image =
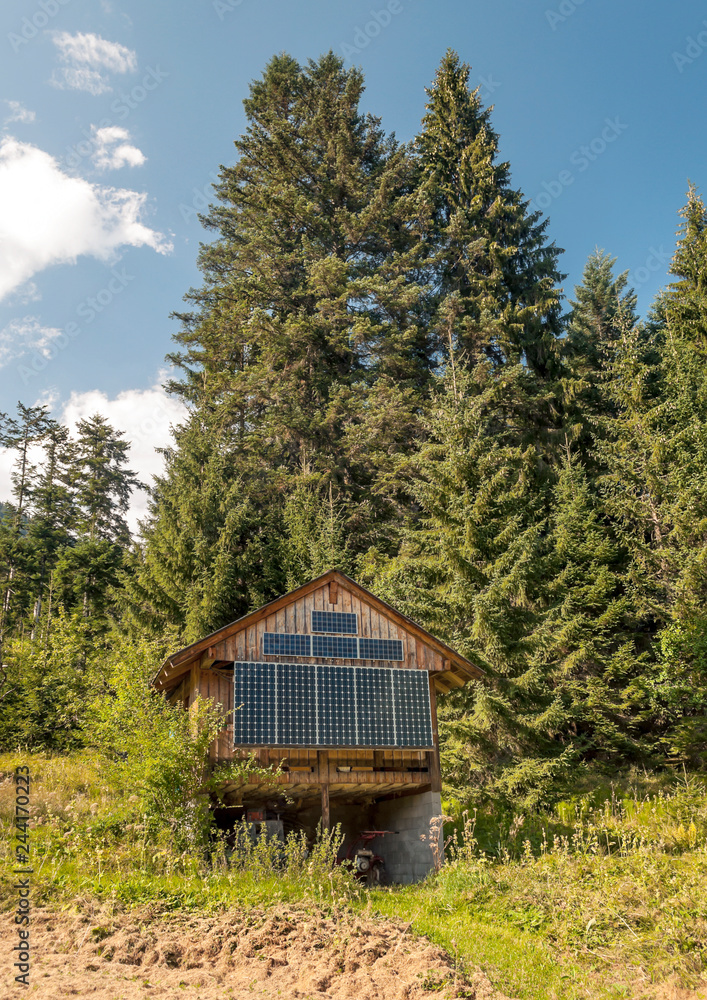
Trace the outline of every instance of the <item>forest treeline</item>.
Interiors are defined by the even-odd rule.
[[[302,66],[286,54],[272,59],[244,102],[248,127],[236,142],[236,165],[221,168],[198,262],[204,282],[188,291],[170,359],[175,373],[167,388],[187,404],[189,417],[176,429],[138,541],[131,543],[124,519],[135,477],[128,469],[128,442],[98,417],[80,424],[75,440],[39,406],[4,420],[3,443],[17,452],[12,495],[4,505],[0,539],[2,586],[3,744],[62,748],[92,742],[84,705],[112,694],[102,664],[120,637],[147,638],[165,648],[191,642],[335,565],[431,630],[485,670],[485,679],[445,698],[440,714],[447,786],[541,802],[587,767],[704,765],[707,736],[707,212],[693,186],[683,207],[670,281],[645,319],[638,316],[634,292],[608,252],[593,252],[571,301],[562,296],[561,250],[549,240],[546,220],[512,184],[489,113],[469,84],[470,69],[450,50],[430,87],[419,134],[406,145],[384,131],[380,119],[361,110],[364,77],[331,53]]]

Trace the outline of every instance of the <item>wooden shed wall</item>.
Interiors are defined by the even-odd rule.
[[[264,632],[311,634],[311,610],[357,613],[358,617],[358,636],[366,638],[399,639],[403,644],[404,661],[383,661],[386,666],[425,670],[429,673],[435,750],[421,753],[418,758],[427,762],[432,773],[433,787],[437,788],[439,780],[438,741],[436,711],[436,694],[432,676],[445,670],[447,664],[442,655],[405,628],[341,585],[336,588],[336,603],[329,601],[333,593],[328,582],[322,586],[237,633],[214,644],[208,651],[208,661],[214,662],[216,670],[194,661],[179,684],[169,695],[169,701],[192,705],[198,693],[202,698],[211,698],[230,714],[233,710],[233,680],[230,674],[219,672],[218,663],[237,661],[266,662],[315,662],[359,666],[381,666],[381,661],[263,655],[262,650]],[[221,732],[212,746],[210,755],[213,760],[229,760],[239,753],[232,744],[233,724]],[[301,757],[300,750],[278,748],[277,755]],[[407,764],[414,764],[419,755],[417,751],[405,751]],[[356,749],[341,750],[342,756],[354,760]],[[386,765],[390,754],[392,762],[393,751],[385,751]]]
[[[436,672],[445,669],[442,655],[364,601],[342,587],[337,587],[338,603],[330,603],[330,589],[328,583],[236,634],[215,644],[209,655],[217,660],[232,661],[303,662],[331,662],[331,658],[321,658],[282,656],[262,656],[263,633],[267,632],[311,634],[311,610],[351,612],[358,614],[359,636],[367,638],[400,639],[403,643],[404,661],[388,664],[395,667],[406,667]],[[380,661],[362,660],[344,660],[336,658],[336,663],[344,665],[373,666],[380,665]]]

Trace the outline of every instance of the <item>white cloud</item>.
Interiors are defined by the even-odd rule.
[[[79,33],[73,36],[66,32],[59,32],[54,35],[53,40],[55,45],[59,48],[62,60],[73,63],[85,64],[96,67],[101,67],[116,73],[123,73],[137,69],[137,60],[135,52],[116,42],[111,42],[97,35],[88,33]]]
[[[37,318],[32,316],[27,316],[22,319],[14,320],[0,331],[0,368],[4,367],[14,360],[31,351],[39,353],[42,357],[49,357],[51,353],[51,345],[54,339],[62,335],[62,331],[56,328],[42,326]]]
[[[176,425],[185,419],[187,412],[183,404],[169,395],[157,384],[149,388],[125,390],[113,398],[98,389],[80,393],[74,392],[63,407],[52,398],[43,398],[36,402],[52,406],[57,419],[68,426],[74,436],[78,420],[89,418],[96,413],[103,415],[116,430],[122,431],[126,439],[131,442],[128,467],[134,471],[143,483],[151,485],[153,476],[163,471],[163,458],[154,448],[173,445],[169,425]],[[0,501],[9,499],[11,488],[10,475],[15,454],[9,449],[0,449]],[[138,532],[137,521],[147,515],[148,495],[143,491],[134,491],[127,519],[132,531]],[[31,461],[38,461],[42,457],[38,448],[31,455]]]
[[[141,150],[127,141],[131,138],[128,130],[119,126],[112,126],[101,128],[92,125],[93,138],[95,149],[91,157],[93,164],[98,170],[118,169],[123,166],[141,166],[147,159]]]
[[[59,89],[78,90],[86,91],[95,97],[104,93],[111,92],[112,88],[107,78],[98,71],[83,67],[64,67],[52,75],[50,82]]]
[[[51,79],[52,84],[61,89],[84,90],[96,96],[112,89],[106,72],[120,74],[137,70],[137,60],[136,53],[119,43],[109,41],[97,35],[89,33],[72,35],[67,32],[55,32],[52,39],[59,52],[60,60],[66,65],[55,71]]]
[[[36,113],[24,107],[20,102],[6,99],[4,103],[8,105],[10,112],[8,116],[4,119],[5,124],[17,122],[22,123],[33,123],[36,118]]]
[[[35,282],[30,281],[14,290],[6,302],[7,306],[12,307],[17,305],[24,306],[40,301],[43,296]]]
[[[7,137],[0,141],[0,300],[45,268],[58,263],[74,263],[79,255],[88,255],[103,260],[111,260],[120,246],[147,246],[160,253],[169,253],[173,247],[162,234],[146,226],[141,220],[148,195],[130,190],[96,185],[64,173],[55,159],[35,146]]]
[[[173,443],[170,433],[170,426],[178,424],[186,418],[187,410],[183,403],[167,394],[159,383],[147,389],[127,389],[112,399],[98,389],[80,393],[74,392],[63,408],[60,420],[71,428],[72,434],[79,419],[85,419],[98,412],[104,416],[114,428],[123,432],[127,440],[131,442],[129,457],[129,466],[143,483],[151,485],[153,476],[160,474],[163,469],[163,457],[154,450],[159,447],[166,447]],[[147,514],[148,496],[142,491],[134,491],[128,518],[132,531],[137,531],[137,521]]]

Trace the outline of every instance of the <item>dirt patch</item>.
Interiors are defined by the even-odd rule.
[[[466,978],[457,973],[449,956],[423,939],[413,936],[405,924],[361,918],[351,915],[325,916],[290,908],[267,912],[231,912],[213,917],[157,915],[149,910],[118,912],[89,906],[86,912],[34,911],[31,927],[31,991],[13,982],[12,935],[4,928],[0,950],[4,995],[10,998],[30,995],[45,1000],[86,997],[96,1000],[132,1000],[137,997],[182,998],[197,1000],[236,1000],[255,997],[300,1000],[415,1000],[466,997],[476,1000],[506,1000],[480,972]]]

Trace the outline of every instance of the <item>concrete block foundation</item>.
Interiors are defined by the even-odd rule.
[[[393,835],[385,837],[376,848],[385,859],[385,870],[390,881],[402,884],[409,884],[423,879],[435,866],[430,840],[430,821],[442,813],[440,792],[427,791],[419,794],[384,801],[376,804],[373,813],[377,828],[398,831]],[[442,851],[442,835],[440,831],[439,851]]]

